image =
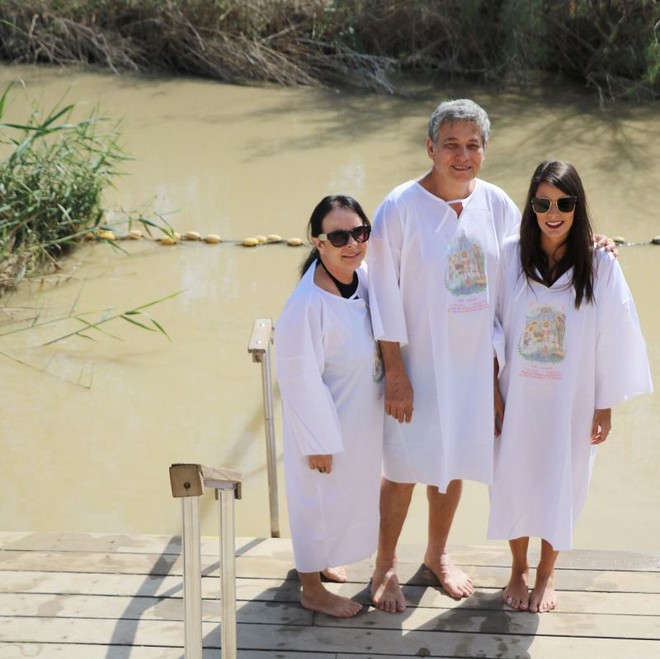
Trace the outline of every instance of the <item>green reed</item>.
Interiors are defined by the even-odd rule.
[[[118,166],[128,158],[118,143],[118,129],[95,111],[89,116],[79,121],[72,121],[73,105],[65,105],[45,113],[35,110],[25,123],[0,123],[0,152],[5,156],[0,162],[0,292],[13,287],[19,279],[41,269],[54,265],[87,235],[99,227],[103,219],[102,194],[118,174]],[[3,118],[10,85],[0,99],[0,122]]]

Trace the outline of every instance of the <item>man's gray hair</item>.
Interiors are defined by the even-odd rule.
[[[490,129],[490,121],[485,110],[470,99],[458,99],[443,102],[439,104],[431,115],[428,126],[428,136],[432,140],[433,144],[437,145],[438,133],[441,125],[447,122],[470,122],[476,124],[482,136],[483,145],[485,146],[489,139]]]

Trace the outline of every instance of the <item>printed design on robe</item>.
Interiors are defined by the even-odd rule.
[[[453,313],[461,313],[481,311],[488,308],[488,284],[485,259],[483,249],[478,243],[470,240],[464,233],[451,242],[447,250],[447,264],[444,277],[445,288],[452,294],[447,299],[447,311]]]
[[[467,236],[463,235],[449,246],[448,252],[447,265],[444,282],[447,289],[455,296],[462,296],[475,294],[486,290],[487,282],[484,254],[479,244],[469,241]]]
[[[384,377],[384,367],[383,363],[380,349],[378,343],[374,343],[374,360],[373,377],[373,381],[378,383],[382,381]]]
[[[550,364],[562,362],[565,358],[565,339],[566,317],[563,311],[552,306],[533,306],[527,314],[524,331],[518,342],[518,352],[526,361]]]

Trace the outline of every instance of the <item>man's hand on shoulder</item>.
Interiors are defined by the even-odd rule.
[[[599,249],[603,249],[608,252],[610,252],[616,257],[618,257],[618,249],[616,243],[610,238],[603,234],[594,234],[593,238],[595,247]]]

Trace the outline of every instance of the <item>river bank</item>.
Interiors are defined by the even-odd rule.
[[[272,83],[362,89],[397,94],[397,81],[420,73],[438,80],[466,80],[475,83],[495,83],[504,91],[509,85],[527,84],[537,71],[557,75],[556,84],[565,79],[579,81],[603,100],[651,101],[660,97],[660,47],[655,30],[660,19],[660,5],[648,0],[631,3],[602,0],[563,0],[551,3],[510,0],[495,3],[478,0],[401,0],[395,3],[357,2],[350,0],[281,0],[273,3],[260,0],[122,0],[97,0],[91,4],[69,0],[0,0],[0,59],[7,63],[83,64],[116,72],[143,72],[193,76],[240,84]]]

